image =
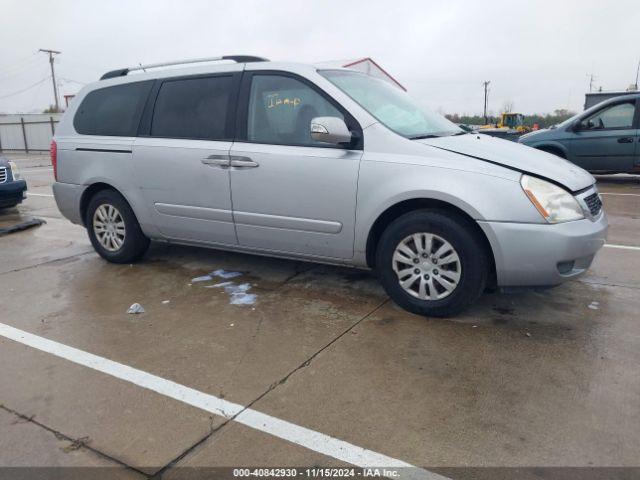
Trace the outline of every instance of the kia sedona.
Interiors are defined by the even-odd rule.
[[[52,160],[56,182],[53,189],[58,208],[71,222],[85,226],[96,252],[110,263],[131,263],[142,257],[151,241],[180,244],[373,269],[390,298],[408,311],[427,316],[455,316],[477,300],[486,288],[553,286],[585,273],[606,238],[607,219],[592,175],[564,159],[516,143],[464,131],[441,116],[426,109],[399,88],[360,72],[304,64],[271,62],[257,56],[226,56],[212,59],[140,66],[112,71],[80,91],[65,113],[52,140]]]

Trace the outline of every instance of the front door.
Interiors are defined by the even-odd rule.
[[[239,245],[270,251],[345,259],[353,256],[356,197],[359,163],[362,156],[361,145],[349,148],[315,142],[310,138],[310,121],[316,116],[335,116],[344,119],[351,128],[358,129],[353,120],[343,109],[316,87],[307,81],[289,74],[274,72],[244,73],[239,118],[239,136],[232,148],[230,169],[234,216]]]
[[[233,221],[229,180],[228,157],[233,135],[233,116],[240,74],[228,74],[175,78],[161,80],[154,90],[158,95],[150,102],[146,135],[137,138],[134,146],[133,157],[137,183],[140,187],[153,222],[165,236],[172,239],[233,245],[237,243]]]
[[[632,170],[634,163],[634,155],[639,136],[637,127],[634,123],[635,111],[635,101],[631,100],[610,105],[581,120],[580,127],[571,138],[570,152],[574,163],[589,171],[607,171],[628,172]]]

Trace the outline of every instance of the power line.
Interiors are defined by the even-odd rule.
[[[48,80],[48,79],[52,77],[48,76],[31,85],[30,86],[23,89],[4,96],[0,96],[0,99],[3,99],[11,97],[25,92]]]
[[[33,110],[34,108],[38,102],[39,95],[41,90],[43,86],[46,82],[41,82],[37,87],[32,94],[32,100],[31,102],[29,111]]]
[[[49,60],[51,68],[51,74],[56,111],[58,112],[60,111],[59,104],[57,86],[55,77],[54,60],[54,55],[60,54],[61,52],[48,49],[39,49],[39,53],[40,52],[48,53],[49,57]]]
[[[21,75],[27,72],[32,69],[38,65],[38,60],[34,57],[29,57],[28,61],[24,61],[14,64],[9,67],[2,67],[1,70],[0,79],[6,79],[12,77]]]
[[[26,57],[24,57],[21,59],[12,64],[3,66],[2,69],[4,71],[10,70],[28,63],[32,62],[35,58],[38,52],[33,52],[30,56]]]
[[[63,77],[59,77],[59,79],[64,81],[68,83],[73,83],[81,85],[87,85],[87,83],[86,82],[82,82],[72,79]]]

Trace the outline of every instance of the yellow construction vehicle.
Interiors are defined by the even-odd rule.
[[[526,133],[532,130],[529,126],[524,125],[524,116],[520,113],[503,112],[500,121],[498,125],[499,128],[503,127],[507,127],[515,130],[519,133]]]
[[[498,132],[512,132],[520,134],[523,134],[531,131],[531,127],[524,125],[524,117],[521,113],[503,112],[497,124],[492,124],[484,125],[479,129],[486,130],[490,130]]]

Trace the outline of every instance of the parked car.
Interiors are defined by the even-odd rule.
[[[26,197],[26,192],[27,188],[26,181],[21,178],[18,168],[14,162],[8,160],[0,155],[0,208],[14,207],[23,201]]]
[[[61,120],[52,143],[52,161],[56,182],[52,188],[60,211],[72,222],[85,225],[95,250],[108,261],[127,264],[141,257],[152,240],[375,269],[384,288],[399,305],[418,314],[441,316],[456,314],[476,300],[488,285],[503,287],[555,285],[583,274],[604,242],[608,224],[593,177],[582,169],[543,152],[487,136],[467,133],[441,116],[423,109],[400,89],[365,74],[345,69],[326,69],[301,64],[268,62],[256,57],[218,57],[239,62],[165,69],[158,65],[118,70],[104,75],[101,80],[82,89]]]
[[[640,93],[615,97],[598,104],[554,127],[534,132],[521,136],[518,141],[523,144],[564,158],[593,173],[640,173]]]

